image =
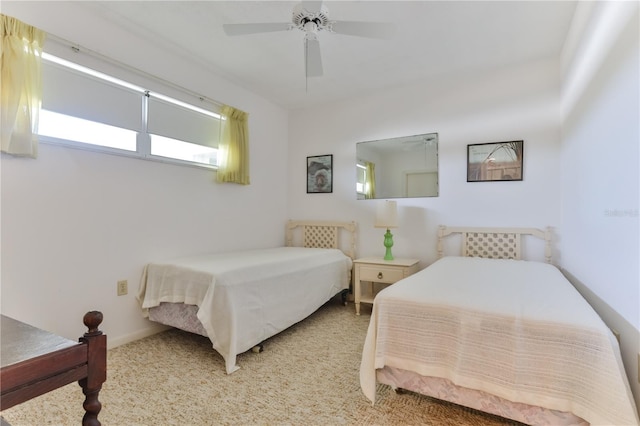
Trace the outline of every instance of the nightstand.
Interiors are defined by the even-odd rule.
[[[418,271],[419,259],[403,259],[399,258],[389,261],[384,260],[382,257],[368,257],[354,260],[355,275],[354,282],[355,286],[354,293],[356,311],[356,315],[360,315],[360,303],[372,303],[376,293],[374,284],[379,283],[389,285],[413,274]],[[370,282],[368,289],[363,290],[362,282]]]

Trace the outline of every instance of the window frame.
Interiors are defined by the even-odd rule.
[[[213,107],[220,107],[218,103],[179,87],[170,83],[164,82],[157,78],[127,67],[93,53],[78,56],[77,60],[69,57],[85,52],[72,46],[71,53],[65,53],[59,48],[66,47],[54,43],[54,47],[50,49],[43,49],[42,61],[50,61],[65,68],[64,64],[56,63],[56,59],[73,64],[79,68],[70,67],[69,72],[77,72],[84,73],[83,69],[88,69],[120,81],[137,88],[150,87],[140,92],[140,108],[142,109],[141,130],[136,136],[136,151],[72,140],[46,135],[38,135],[39,142],[44,144],[126,157],[168,164],[211,170],[218,170],[218,165],[151,154],[151,136],[148,132],[147,126],[148,116],[148,104],[150,96],[164,101],[168,100],[175,105],[197,113],[210,115],[214,119],[223,120],[219,110],[215,111]],[[188,101],[187,99],[197,100],[207,103],[212,109],[207,109]],[[175,140],[196,145],[200,144],[173,138]],[[92,78],[101,79],[102,77],[89,73]],[[97,121],[87,120],[98,125],[106,125]],[[132,131],[119,126],[112,126],[125,130]],[[117,82],[106,80],[117,86]],[[86,119],[65,114],[70,117]],[[127,76],[135,77],[128,80]],[[209,147],[217,150],[217,147]],[[101,64],[105,65],[102,70]],[[56,111],[50,111],[56,113],[61,113]]]

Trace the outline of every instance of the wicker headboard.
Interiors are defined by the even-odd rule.
[[[356,245],[357,229],[356,222],[302,221],[288,220],[286,227],[286,246],[298,246],[318,248],[335,248],[340,249],[353,260],[356,255]],[[296,239],[294,233],[298,227],[302,230],[301,238]],[[347,231],[348,235],[342,235]]]
[[[438,230],[437,251],[438,258],[444,257],[443,239],[452,234],[461,234],[463,239],[461,255],[467,257],[476,257],[502,259],[513,259],[520,260],[522,257],[522,245],[521,239],[522,235],[530,235],[545,240],[544,257],[546,262],[551,264],[551,228],[546,228],[545,231],[535,228],[472,228],[439,226]]]

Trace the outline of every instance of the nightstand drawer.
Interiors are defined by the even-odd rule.
[[[394,283],[398,281],[404,277],[404,271],[401,269],[392,267],[388,268],[381,266],[360,266],[360,280],[365,281],[377,282],[386,283]]]
[[[356,311],[356,315],[360,315],[360,304],[365,303],[372,304],[380,287],[392,285],[398,281],[413,274],[418,271],[419,263],[419,259],[394,259],[389,261],[376,257],[368,257],[354,260],[354,270],[355,274],[354,285],[354,298]]]

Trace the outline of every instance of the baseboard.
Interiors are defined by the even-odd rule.
[[[638,330],[575,277],[565,270],[561,269],[562,272],[566,277],[590,304],[599,315],[605,323],[616,335],[619,339],[621,354],[622,359],[628,379],[637,407],[640,413],[640,376],[638,356],[640,349],[640,331]]]
[[[121,345],[135,341],[167,330],[172,328],[161,324],[152,323],[151,327],[123,336],[111,339],[107,335],[107,345],[108,349],[112,349]]]

